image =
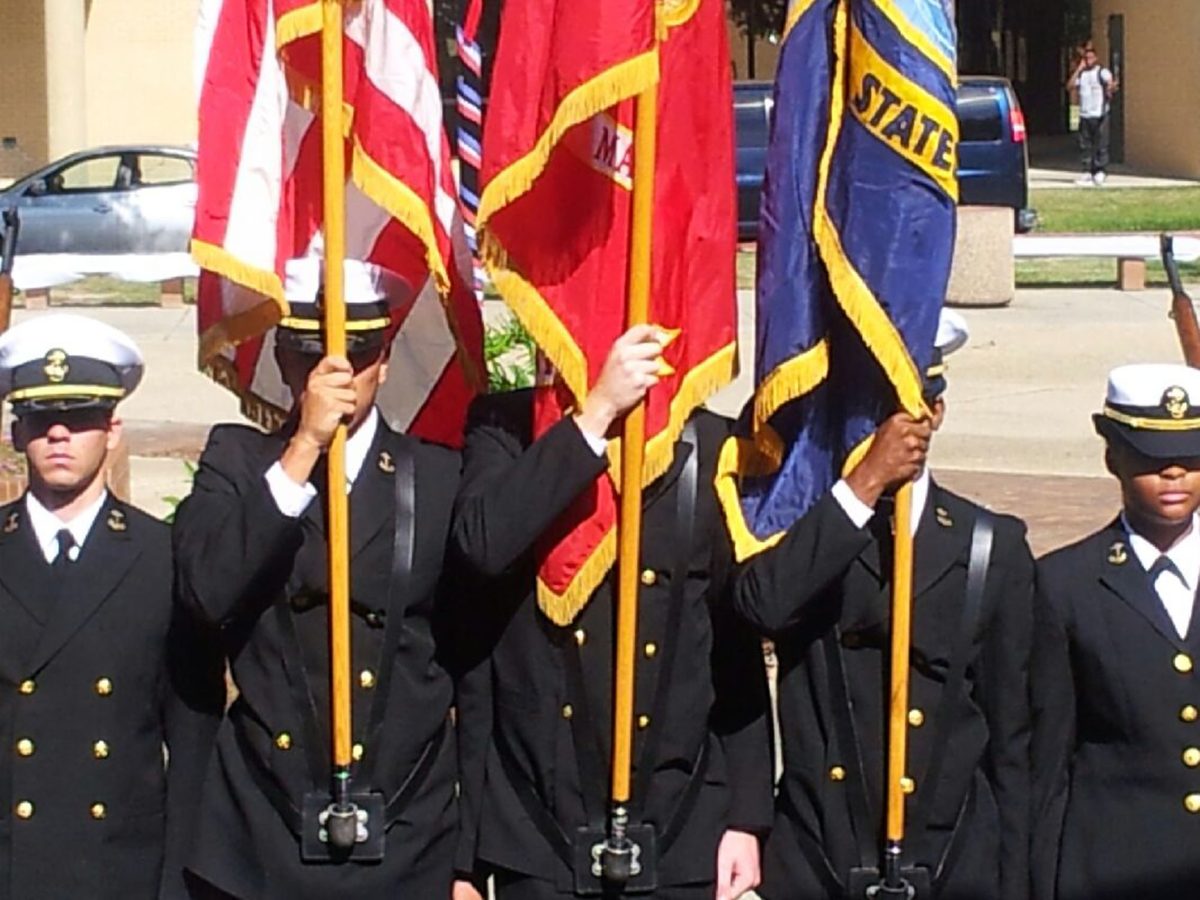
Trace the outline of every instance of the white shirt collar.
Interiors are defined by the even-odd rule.
[[[1127,534],[1130,546],[1144,569],[1148,572],[1159,557],[1165,555],[1174,566],[1179,576],[1190,590],[1195,590],[1200,572],[1200,518],[1194,514],[1190,531],[1164,554],[1150,541],[1132,528],[1124,512],[1121,512],[1121,524]]]
[[[26,509],[38,543],[47,562],[53,562],[58,553],[57,533],[65,527],[70,532],[76,546],[71,551],[72,560],[77,559],[87,537],[95,521],[108,498],[106,489],[97,499],[68,522],[64,521],[40,503],[31,491],[26,492]]]
[[[378,408],[372,407],[367,417],[353,434],[347,438],[345,456],[347,484],[352,486],[360,472],[377,433],[379,420]]]

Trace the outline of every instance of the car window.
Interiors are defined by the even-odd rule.
[[[194,181],[194,169],[192,161],[183,157],[158,154],[141,154],[139,158],[140,178],[139,183],[143,185],[168,185],[186,183]]]
[[[114,185],[120,160],[119,156],[103,156],[86,159],[59,170],[46,179],[47,193],[62,193],[112,190]]]
[[[742,147],[767,147],[769,138],[768,120],[763,99],[745,100],[739,98],[735,102],[734,111],[738,145]]]
[[[959,90],[957,100],[957,113],[960,126],[960,143],[1000,141],[1003,135],[1003,126],[1000,107],[996,93],[991,88],[978,86],[962,85]]]

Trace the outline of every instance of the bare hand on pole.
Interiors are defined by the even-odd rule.
[[[885,420],[876,431],[870,447],[861,461],[846,477],[846,482],[858,499],[873,508],[883,494],[915,479],[920,473],[925,465],[932,433],[932,422],[927,418],[916,419],[901,411]]]
[[[452,888],[451,900],[484,900],[485,895],[471,881],[459,879],[454,881]]]
[[[354,416],[356,405],[356,393],[354,389],[354,372],[350,363],[342,357],[327,356],[318,363],[309,375],[300,402],[300,416],[299,423],[281,458],[281,464],[287,476],[300,485],[307,482],[322,453],[329,448],[338,425]]]
[[[606,359],[599,378],[583,402],[575,418],[579,427],[587,433],[596,437],[605,437],[614,423],[642,401],[650,389],[658,383],[662,352],[665,345],[661,329],[651,325],[638,325],[629,329],[615,341]]]

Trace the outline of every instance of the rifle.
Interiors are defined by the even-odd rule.
[[[0,237],[0,333],[5,332],[10,324],[13,294],[12,270],[19,231],[19,216],[15,209],[3,210],[2,233]]]
[[[1200,369],[1200,326],[1192,300],[1183,287],[1177,263],[1174,257],[1172,235],[1163,233],[1160,240],[1161,256],[1172,293],[1172,299],[1170,317],[1174,322],[1180,341],[1185,361],[1188,366]]]

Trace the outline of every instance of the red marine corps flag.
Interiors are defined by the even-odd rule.
[[[736,219],[731,87],[724,5],[720,0],[505,0],[485,124],[482,192],[478,217],[484,258],[494,283],[555,369],[558,386],[537,391],[534,429],[540,435],[587,395],[614,340],[625,330],[635,143],[633,98],[658,83],[657,152],[655,163],[649,320],[673,335],[664,355],[670,369],[648,395],[643,485],[669,468],[675,443],[690,412],[733,376],[735,368],[735,258]],[[541,610],[558,625],[571,622],[615,562],[616,485],[607,477],[557,525],[558,540],[543,548],[538,587]],[[621,451],[616,440],[608,448],[615,461]]]
[[[288,403],[269,347],[272,327],[287,311],[281,276],[285,260],[323,251],[322,144],[318,117],[321,79],[321,3],[310,0],[205,0],[198,29],[199,123],[198,199],[192,253],[203,269],[198,311],[201,367],[242,396],[248,414],[261,421],[273,419]],[[395,330],[388,379],[380,393],[379,405],[393,427],[444,443],[459,444],[466,407],[482,379],[482,333],[478,307],[471,290],[470,256],[464,241],[442,117],[431,16],[425,0],[365,0],[345,6],[343,61],[345,150],[349,175],[346,187],[346,257],[371,262],[399,274],[410,286],[415,301],[393,311]]]

